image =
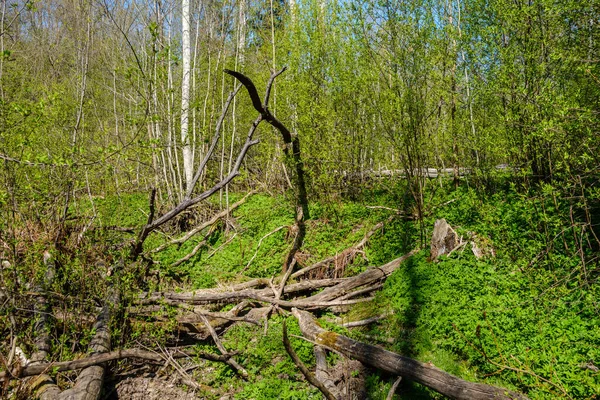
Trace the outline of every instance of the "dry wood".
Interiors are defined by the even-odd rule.
[[[117,350],[110,352],[97,354],[76,360],[59,362],[31,364],[21,370],[19,377],[33,376],[50,372],[58,372],[76,370],[99,365],[112,361],[128,358],[132,358],[161,363],[165,361],[164,357],[155,352],[134,348],[128,349]],[[196,357],[212,361],[219,361],[223,362],[232,357],[236,353],[227,353],[220,355],[194,351],[196,350],[179,349],[168,349],[169,353],[173,358]],[[4,371],[0,373],[0,382],[10,378],[10,374]]]
[[[297,271],[291,275],[292,278],[296,278],[305,274],[313,270],[318,268],[328,266],[331,262],[336,262],[339,257],[346,254],[360,251],[367,243],[369,239],[387,223],[391,221],[396,216],[391,216],[385,221],[379,223],[374,226],[365,235],[359,242],[342,251],[338,255],[330,257],[314,264],[301,269]]]
[[[216,332],[208,320],[205,316],[201,315],[201,317],[206,327],[209,331],[211,336],[217,347],[222,354],[229,354],[225,348],[219,338]],[[225,362],[233,368],[242,378],[247,379],[249,376],[247,371],[234,359],[230,357]]]
[[[193,249],[192,251],[183,257],[172,263],[169,267],[170,269],[174,268],[187,261],[196,255],[201,248],[206,246],[207,242],[207,238],[213,233],[213,229],[214,225],[213,225],[203,240],[198,243]]]
[[[447,223],[445,219],[440,219],[435,221],[431,242],[431,250],[430,260],[436,260],[439,256],[451,253],[455,248],[456,246],[461,244],[459,241],[457,234],[451,226]]]
[[[304,173],[304,166],[301,157],[300,143],[297,135],[293,135],[285,125],[278,119],[273,114],[268,106],[271,90],[275,79],[287,69],[284,66],[281,70],[272,72],[267,85],[263,102],[261,103],[256,87],[250,78],[236,71],[229,70],[225,69],[224,72],[236,78],[241,84],[245,86],[251,99],[254,108],[259,113],[261,117],[279,131],[284,141],[284,146],[285,162],[295,171],[294,180],[294,189],[296,193],[295,225],[297,232],[292,247],[288,253],[283,268],[284,274],[290,266],[296,254],[300,249],[303,243],[306,232],[305,221],[310,218],[308,201]],[[289,150],[290,146],[292,151],[290,155]]]
[[[122,268],[122,259],[117,266],[118,270],[114,277],[109,277],[110,280],[107,286],[107,295],[104,306],[97,319],[94,325],[94,329],[95,333],[88,347],[92,355],[96,354],[109,352],[111,347],[110,322],[113,312],[120,305],[120,290],[118,286],[118,273]],[[84,369],[79,375],[74,386],[60,394],[59,399],[80,400],[96,400],[99,398],[103,383],[105,371],[104,365],[92,365]],[[151,198],[151,213],[153,213],[155,192],[154,189]]]
[[[391,314],[389,313],[377,316],[366,319],[361,320],[342,323],[341,326],[347,328],[363,326],[365,326],[378,321],[382,320],[386,318]]]
[[[315,364],[315,376],[336,398],[341,399],[342,397],[340,392],[337,387],[328,370],[327,361],[327,356],[324,348],[320,346],[314,346]]]
[[[386,278],[407,259],[416,253],[419,249],[414,249],[409,253],[390,262],[380,267],[370,269],[356,276],[346,279],[339,284],[325,289],[318,294],[306,299],[306,301],[317,302],[326,301],[330,301],[350,293],[354,289],[364,285],[371,284],[379,280]]]
[[[226,186],[236,177],[241,173],[239,171],[243,160],[251,147],[257,144],[258,140],[253,139],[254,134],[263,118],[260,114],[250,127],[244,144],[238,154],[233,168],[229,174],[211,187],[198,195],[192,197],[196,184],[213,153],[219,138],[222,122],[235,95],[239,91],[240,87],[239,85],[230,95],[226,102],[222,113],[218,121],[216,131],[209,149],[197,170],[192,181],[188,186],[184,197],[179,204],[159,217],[153,220],[149,218],[148,222],[141,229],[136,240],[133,245],[130,252],[130,259],[135,260],[143,253],[143,245],[150,233],[177,216],[192,206],[208,198]]]
[[[283,225],[285,226],[280,226],[263,236],[259,241],[256,249],[254,254],[249,261],[246,266],[242,271],[243,272],[248,269],[252,262],[256,257],[264,239],[276,233],[282,229],[286,228],[287,226]]]
[[[174,317],[175,321],[183,324],[204,322],[201,316],[208,317],[212,326],[217,329],[231,322],[244,322],[256,325],[260,325],[257,321],[243,316],[239,317],[231,314],[231,312],[211,312],[199,307],[195,307],[180,302],[177,306],[189,312],[180,314]],[[152,306],[133,307],[128,310],[129,317],[142,317],[149,318],[153,321],[172,321],[172,317],[166,315],[164,307],[159,305],[150,305]],[[159,315],[154,315],[157,313],[162,313]]]
[[[394,383],[390,389],[386,398],[386,400],[392,400],[395,393],[398,387],[401,382],[402,378],[403,377],[399,376]]]
[[[289,340],[287,333],[287,327],[284,319],[283,326],[283,340],[284,346],[287,352],[310,384],[311,384],[317,388],[322,392],[326,399],[331,400],[338,400],[328,389],[325,385],[312,374],[299,358],[293,349]]]
[[[324,309],[333,307],[350,305],[372,300],[372,297],[352,300],[338,301],[318,301],[311,297],[296,301],[277,300],[271,297],[264,295],[257,294],[256,291],[246,290],[235,292],[217,293],[219,292],[197,295],[192,297],[186,296],[182,297],[174,294],[172,298],[167,297],[138,300],[138,304],[144,305],[149,304],[154,304],[159,302],[171,305],[177,305],[178,303],[185,302],[192,304],[210,304],[217,303],[222,304],[233,303],[242,300],[254,300],[280,306],[284,308],[291,308],[293,307],[305,309]]]
[[[36,314],[36,322],[34,326],[34,330],[36,337],[34,344],[36,351],[32,354],[31,361],[32,366],[41,364],[48,357],[51,347],[49,329],[49,319],[51,315],[49,312],[51,307],[47,297],[47,292],[53,283],[56,272],[56,268],[54,260],[49,252],[45,251],[43,257],[46,268],[46,272],[43,281],[39,283],[35,290],[40,293],[36,298],[36,302],[34,306],[34,310]],[[31,390],[37,391],[37,395],[40,400],[51,400],[56,398],[61,393],[60,389],[54,382],[50,376],[46,375],[28,383]]]
[[[209,220],[204,222],[195,228],[191,230],[181,237],[173,240],[169,242],[165,243],[150,251],[150,253],[156,253],[161,251],[168,247],[176,244],[180,244],[184,243],[192,237],[208,227],[213,225],[220,219],[228,216],[228,213],[235,209],[244,204],[248,197],[256,193],[258,190],[252,190],[246,194],[243,198],[229,207],[229,210],[224,210],[219,213],[215,215]]]
[[[339,300],[345,300],[365,294],[379,289],[383,287],[384,286],[380,283],[376,283],[376,284],[369,286],[359,290],[353,291],[349,293],[338,298],[336,299]]]
[[[212,289],[203,289],[190,292],[184,292],[180,293],[174,292],[161,292],[141,293],[138,297],[136,303],[140,305],[149,304],[154,304],[170,300],[177,302],[186,302],[198,304],[206,304],[214,302],[228,302],[227,299],[233,297],[230,302],[234,302],[240,298],[247,298],[252,299],[252,297],[244,297],[244,295],[256,295],[266,297],[272,297],[274,294],[270,288],[260,289],[250,289],[234,290],[250,286],[256,286],[268,284],[268,280],[264,279],[252,280],[247,284],[242,284],[234,286],[232,291],[219,291]],[[348,278],[343,278],[339,279],[326,279],[307,281],[286,285],[282,294],[294,294],[323,288],[341,283]]]
[[[293,315],[298,319],[301,330],[304,336],[315,343],[343,354],[348,357],[358,360],[367,365],[420,383],[444,395],[454,399],[475,400],[502,399],[527,399],[524,395],[493,386],[466,381],[443,371],[432,365],[415,360],[383,349],[378,347],[354,340],[342,335],[325,330],[318,326],[310,313],[297,309],[292,309]]]

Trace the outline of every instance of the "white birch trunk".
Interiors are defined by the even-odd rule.
[[[190,34],[190,5],[189,0],[182,0],[182,61],[183,67],[182,88],[181,111],[181,136],[183,163],[186,189],[187,191],[193,179],[193,152],[188,133],[189,110],[191,57]]]

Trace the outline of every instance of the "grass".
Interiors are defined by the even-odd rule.
[[[394,344],[378,343],[394,351],[427,362],[465,379],[516,389],[535,399],[600,397],[600,374],[585,365],[600,365],[599,269],[597,263],[581,263],[594,258],[593,248],[582,245],[587,237],[570,218],[571,200],[560,198],[551,186],[526,194],[507,183],[493,192],[476,192],[468,188],[430,190],[428,205],[440,205],[424,221],[426,237],[430,237],[435,219],[444,217],[466,239],[473,231],[495,249],[496,257],[476,260],[468,246],[436,262],[429,262],[427,249],[420,251],[390,276],[374,302],[358,305],[343,319],[354,320],[389,312],[394,313],[379,323],[349,331],[327,323],[334,315],[323,314],[321,320],[324,325],[358,339],[393,338]],[[191,288],[210,287],[253,278],[277,276],[293,238],[287,227],[293,223],[292,206],[287,198],[255,195],[233,213],[229,224],[219,226],[209,238],[209,246],[189,261],[172,270],[167,266],[187,253],[202,239],[198,236],[178,248],[174,246],[156,256],[164,273],[188,277]],[[232,389],[238,399],[305,399],[320,398],[319,394],[305,382],[287,356],[281,342],[282,316],[271,319],[266,333],[254,326],[236,325],[225,334],[224,341],[227,348],[240,351],[239,361],[252,375],[250,382],[240,381],[227,366],[214,362],[201,379],[209,385]],[[391,211],[367,208],[370,204],[410,210],[410,203],[401,186],[372,190],[357,201],[313,202],[303,251],[304,263],[309,264],[338,253],[359,240],[375,223],[387,219]],[[372,237],[363,257],[359,256],[346,272],[354,274],[371,266],[380,265],[404,254],[419,244],[419,227],[415,222],[396,219]],[[96,205],[103,225],[142,225],[147,202],[145,196],[98,199]],[[370,399],[384,399],[394,378],[374,371],[366,380]],[[414,383],[403,382],[399,388],[404,398],[442,398],[437,394]],[[293,345],[307,364],[313,363],[310,343],[293,338]],[[164,236],[154,233],[148,241],[148,249],[166,240]],[[291,334],[300,334],[293,318],[287,318]],[[282,226],[286,227],[267,237],[269,233]]]

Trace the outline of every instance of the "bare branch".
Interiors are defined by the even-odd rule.
[[[287,333],[287,328],[285,320],[283,322],[283,342],[286,350],[292,359],[294,363],[298,367],[309,383],[319,389],[326,399],[331,400],[337,400],[337,398],[326,388],[324,384],[317,379],[308,369],[303,363],[297,355],[293,349],[289,340]]]
[[[154,352],[135,348],[133,349],[125,349],[104,353],[92,355],[87,357],[71,361],[47,363],[42,363],[28,366],[22,369],[17,377],[24,377],[37,375],[50,372],[57,372],[83,369],[91,366],[103,364],[112,361],[127,358],[134,358],[158,362],[164,362],[164,358]],[[213,361],[225,361],[232,357],[236,353],[227,353],[220,355],[189,350],[177,349],[170,349],[172,358],[197,357]],[[9,373],[4,371],[0,373],[0,382],[4,381],[10,377]]]

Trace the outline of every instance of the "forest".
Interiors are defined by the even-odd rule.
[[[0,0],[0,399],[163,399],[600,399],[600,1],[589,0]]]

